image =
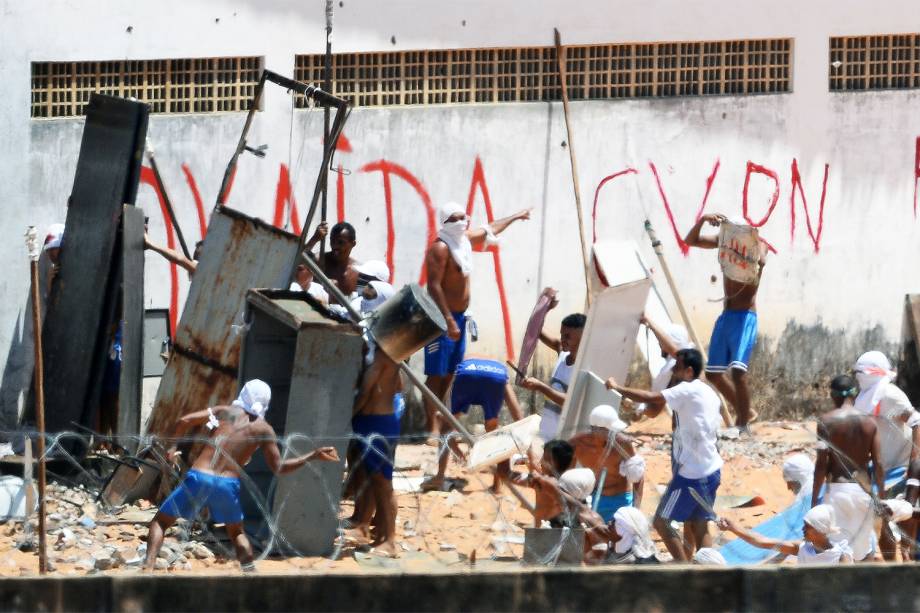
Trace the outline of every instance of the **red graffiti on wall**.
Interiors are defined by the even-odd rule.
[[[511,330],[510,312],[506,295],[500,257],[500,248],[497,244],[487,247],[478,247],[478,251],[491,251],[493,262],[493,268],[501,307],[506,347],[507,359],[514,361],[515,352]],[[466,212],[468,216],[472,215],[475,194],[477,186],[482,195],[486,216],[487,223],[492,223],[494,218],[491,200],[480,157],[476,156],[466,207]]]
[[[176,241],[174,235],[174,230],[167,209],[163,194],[159,188],[152,169],[142,165],[140,177],[140,183],[150,185],[154,190],[160,207],[164,222],[166,231],[167,245],[169,249],[176,249]],[[178,301],[178,269],[176,263],[169,263],[170,277],[170,287],[169,318],[171,330],[175,333],[177,323]]]
[[[915,219],[916,219],[917,215],[918,180],[920,180],[920,137],[917,137],[915,141],[915,153],[914,176],[913,210]]]
[[[273,225],[280,228],[284,228],[286,224],[284,222],[286,204],[290,206],[290,222],[292,230],[295,234],[300,234],[301,230],[296,200],[294,196],[288,168],[285,164],[281,164],[277,186],[274,207]]]
[[[394,263],[395,229],[393,217],[393,209],[391,175],[395,175],[410,185],[419,196],[426,212],[427,230],[427,244],[433,242],[436,236],[435,219],[435,212],[429,194],[418,178],[404,167],[384,159],[363,165],[359,170],[366,173],[378,171],[382,173],[387,231],[386,262],[389,268],[392,281],[395,270]],[[427,279],[426,270],[423,263],[419,278],[419,284],[424,285]]]
[[[625,169],[614,173],[603,178],[599,183],[595,191],[592,209],[592,244],[597,243],[597,207],[600,191],[605,184],[621,176],[629,174],[638,174],[635,169],[629,167]]]
[[[679,248],[686,257],[689,251],[689,246],[684,240],[682,235],[678,230],[670,204],[665,193],[656,167],[654,163],[649,160],[649,167],[655,179],[659,194],[665,208],[665,212],[670,224]],[[697,211],[694,221],[695,224],[702,216],[708,200],[712,185],[720,166],[720,160],[716,159],[711,173],[706,180],[706,187],[702,201]]]
[[[744,219],[753,227],[761,227],[768,221],[774,210],[779,198],[780,188],[780,184],[778,176],[776,172],[761,165],[748,161],[743,188],[742,197],[742,211]],[[753,174],[762,174],[773,180],[775,187],[767,212],[759,222],[753,221],[749,215],[749,201],[748,194],[750,179]]]
[[[820,242],[823,229],[823,219],[828,176],[829,172],[829,165],[825,163],[820,202],[818,212],[817,229],[816,233],[813,229],[810,215],[798,168],[797,160],[794,157],[791,167],[791,186],[790,203],[791,225],[790,230],[791,236],[791,240],[794,239],[796,219],[795,214],[795,196],[797,187],[802,199],[802,203],[805,213],[806,225],[808,233],[812,241],[815,253],[818,253],[820,248]]]
[[[187,183],[192,194],[196,209],[199,226],[199,235],[202,240],[207,232],[207,225],[203,203],[196,181],[188,165],[182,163],[181,168],[185,176]]]

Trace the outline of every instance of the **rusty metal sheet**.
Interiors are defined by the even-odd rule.
[[[137,446],[137,437],[140,433],[141,400],[144,357],[144,234],[144,210],[132,205],[124,205],[122,220],[122,310],[121,314],[122,336],[122,362],[120,375],[117,432],[119,444],[133,451]]]
[[[246,293],[250,288],[271,287],[286,287],[298,242],[298,237],[227,207],[216,207],[212,215],[199,261],[173,342],[173,350],[158,391],[156,400],[146,431],[152,434],[169,434],[176,420],[183,415],[212,405],[231,401],[236,393],[242,328]]]
[[[92,427],[98,405],[106,352],[110,338],[108,326],[114,315],[121,269],[121,258],[115,257],[119,236],[118,229],[124,203],[133,204],[136,194],[147,124],[148,108],[143,104],[122,99],[94,94],[90,99],[67,217],[65,235],[60,254],[60,271],[50,291],[43,334],[45,369],[46,428],[51,433],[72,429],[71,421]]]

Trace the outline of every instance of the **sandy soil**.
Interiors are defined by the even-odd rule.
[[[319,558],[264,559],[257,562],[259,573],[349,573],[372,569],[408,572],[427,572],[440,569],[484,569],[517,565],[522,554],[524,527],[532,525],[532,518],[507,489],[497,496],[488,491],[493,479],[487,471],[471,474],[453,462],[448,475],[469,479],[464,492],[398,493],[398,529],[399,560],[387,559],[351,542],[341,542],[335,559]],[[153,510],[145,503],[117,514],[97,507],[89,493],[55,486],[49,497],[49,553],[55,573],[72,576],[90,573],[136,573],[146,537],[146,522]],[[814,423],[765,423],[754,426],[754,439],[721,441],[722,454],[725,461],[720,496],[759,496],[764,504],[719,511],[750,528],[787,506],[794,499],[781,477],[782,459],[793,452],[813,450]],[[174,527],[167,536],[169,569],[157,572],[205,574],[240,572],[228,547],[193,531],[189,539],[188,527]],[[630,430],[648,463],[643,510],[652,516],[659,493],[670,477],[670,422],[665,416],[632,424]],[[15,548],[23,538],[22,522],[10,522],[0,527],[0,576],[37,575],[37,553]],[[401,445],[397,454],[397,471],[408,479],[396,480],[397,485],[435,471],[436,449],[425,445]],[[350,501],[342,504],[340,517],[347,517],[353,511]],[[96,563],[95,557],[112,558],[111,568],[102,571],[108,562]],[[523,490],[531,501],[533,492]],[[91,527],[80,525],[79,518]],[[660,553],[666,553],[659,541]]]

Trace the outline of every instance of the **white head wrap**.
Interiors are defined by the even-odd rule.
[[[637,557],[646,558],[655,554],[655,548],[651,538],[648,519],[639,509],[629,506],[619,508],[614,514],[615,530],[621,538],[615,545],[616,553],[625,553],[631,550]]]
[[[44,243],[43,250],[47,250],[61,247],[65,226],[66,225],[60,223],[50,224]]]
[[[644,458],[637,454],[629,458],[625,459],[620,462],[619,469],[620,474],[624,477],[631,483],[636,483],[642,480],[644,476],[646,465]]]
[[[836,524],[836,515],[833,507],[828,504],[821,504],[814,507],[807,512],[804,517],[805,522],[826,536],[832,536],[839,533],[839,529]]]
[[[263,417],[268,409],[271,396],[271,389],[265,382],[257,379],[252,379],[245,384],[237,399],[232,402],[232,405],[241,408],[248,413],[256,417]]]
[[[667,328],[667,332],[671,339],[679,349],[685,349],[694,348],[694,345],[690,339],[687,329],[683,326],[676,323],[671,323]]]
[[[604,428],[612,432],[619,432],[626,429],[627,424],[620,419],[617,410],[613,407],[609,405],[597,405],[591,412],[589,418],[589,426]]]
[[[374,299],[369,299],[362,297],[359,311],[363,314],[372,312],[395,294],[395,290],[391,284],[381,281],[372,281],[368,284],[375,289],[377,295]]]
[[[893,370],[887,357],[879,351],[869,351],[860,356],[854,366],[855,375],[859,384],[860,391],[854,403],[856,408],[866,414],[875,414],[886,386],[895,378],[896,374]]]
[[[389,282],[390,278],[390,271],[388,265],[384,262],[380,260],[370,260],[355,267],[357,272],[374,278],[379,281]]]
[[[466,215],[465,210],[458,204],[454,202],[449,202],[442,205],[439,210],[439,220],[441,224],[441,228],[438,233],[438,238],[447,245],[454,260],[465,276],[469,276],[472,270],[472,245],[465,233],[469,224],[467,219],[451,222],[446,221],[452,216],[458,214]]]
[[[726,566],[727,562],[722,554],[715,549],[707,547],[703,547],[696,552],[693,556],[692,561],[697,564],[704,565],[709,565]]]
[[[813,482],[814,465],[810,458],[804,454],[799,453],[791,456],[785,460],[782,467],[784,481],[795,482],[801,486],[800,492],[809,488],[809,484]]]
[[[593,493],[596,481],[594,473],[591,469],[585,468],[578,468],[565,471],[559,479],[559,483],[561,490],[579,501],[583,501]]]
[[[889,499],[882,502],[891,510],[892,514],[890,521],[896,522],[901,522],[911,518],[913,514],[913,507],[909,502],[903,499]]]

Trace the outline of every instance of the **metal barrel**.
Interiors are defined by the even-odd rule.
[[[404,286],[393,296],[377,308],[369,318],[369,328],[375,340],[385,353],[395,361],[403,361],[433,340],[446,333],[447,327],[445,319],[428,293],[417,284],[413,283]]]

